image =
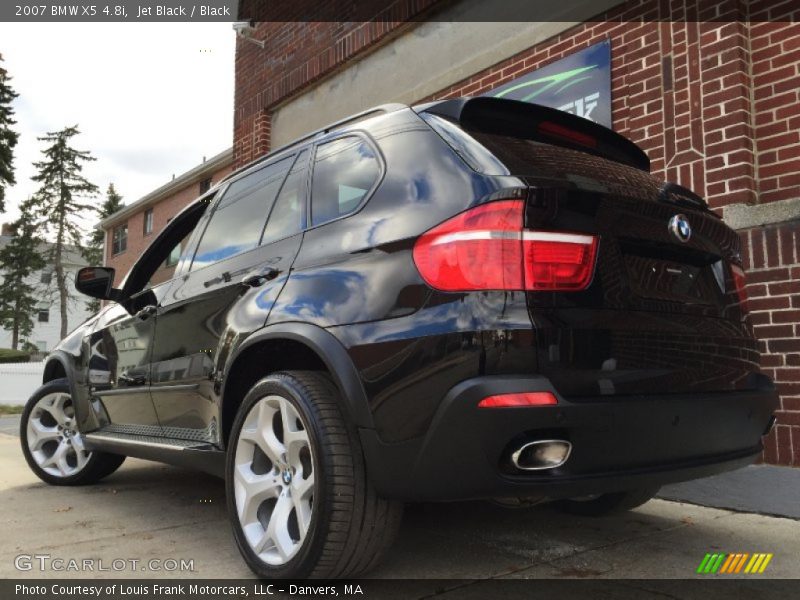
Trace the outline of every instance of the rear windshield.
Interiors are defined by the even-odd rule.
[[[578,188],[604,193],[624,195],[645,195],[651,198],[659,194],[662,182],[644,171],[607,159],[573,149],[561,147],[532,140],[492,134],[480,131],[466,131],[457,124],[437,115],[423,114],[423,118],[472,169],[487,175],[513,175],[562,183],[570,182]]]

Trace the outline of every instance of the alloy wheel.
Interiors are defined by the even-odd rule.
[[[32,458],[41,469],[52,476],[66,478],[77,474],[85,467],[91,457],[91,452],[86,450],[82,436],[77,428],[73,403],[70,394],[56,392],[45,395],[36,403],[31,411],[27,424],[27,442]]]
[[[277,395],[269,395],[257,401],[250,410],[242,425],[234,455],[233,488],[237,513],[244,536],[254,553],[265,563],[276,566],[285,564],[300,550],[309,530],[313,513],[315,484],[314,461],[307,427],[302,416],[288,399]]]

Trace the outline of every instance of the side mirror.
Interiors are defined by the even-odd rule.
[[[119,290],[113,287],[115,272],[114,268],[102,267],[83,267],[76,273],[75,282],[75,286],[78,291],[83,294],[91,297],[106,300],[117,300],[119,297]]]

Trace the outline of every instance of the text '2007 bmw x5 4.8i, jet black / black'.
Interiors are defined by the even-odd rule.
[[[452,99],[411,108],[395,104],[362,113],[283,147],[230,176],[173,218],[116,289],[111,268],[89,267],[78,272],[75,285],[84,293],[113,302],[63,340],[47,361],[43,387],[28,401],[21,424],[23,452],[35,473],[50,484],[75,485],[98,481],[131,456],[200,468],[224,477],[236,543],[252,570],[263,577],[338,577],[363,573],[379,561],[399,527],[402,502],[490,498],[553,501],[569,513],[598,514],[631,508],[648,500],[663,483],[695,478],[743,466],[757,457],[778,400],[772,384],[759,370],[759,351],[746,315],[745,287],[737,236],[689,190],[651,178],[648,158],[637,146],[604,127],[555,110],[504,99]],[[152,278],[167,257],[181,255],[168,281]]]

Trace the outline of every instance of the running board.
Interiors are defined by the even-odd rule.
[[[171,438],[103,431],[102,429],[83,435],[87,449],[117,454],[201,470],[219,477],[224,477],[225,452],[213,445],[193,440],[183,440]]]

